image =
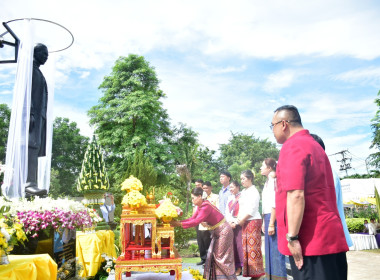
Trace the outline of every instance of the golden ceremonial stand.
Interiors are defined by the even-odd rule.
[[[164,270],[169,270],[171,275],[175,275],[175,279],[178,280],[182,278],[182,260],[174,246],[174,228],[167,224],[157,225],[155,210],[156,206],[153,204],[149,204],[138,209],[138,213],[124,206],[121,217],[121,232],[120,239],[122,246],[122,253],[116,261],[115,270],[115,280],[122,280],[122,273],[125,273],[127,277],[130,277],[132,271],[147,272],[158,272]],[[145,225],[150,225],[150,231],[147,238],[145,232],[146,228]]]

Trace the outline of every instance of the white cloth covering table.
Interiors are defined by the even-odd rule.
[[[353,250],[365,250],[378,249],[378,247],[375,236],[374,235],[362,234],[350,234],[351,238],[353,242],[353,246],[349,248]]]

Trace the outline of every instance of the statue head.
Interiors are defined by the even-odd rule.
[[[34,48],[34,60],[38,65],[44,65],[48,58],[48,50],[46,46],[44,44],[38,43]]]

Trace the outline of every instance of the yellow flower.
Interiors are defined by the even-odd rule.
[[[136,190],[132,190],[124,196],[122,202],[123,205],[133,205],[135,206],[139,204],[141,206],[142,206],[147,204],[145,196],[140,193],[140,192]]]
[[[165,199],[155,211],[156,215],[158,218],[162,218],[164,216],[172,217],[173,218],[178,217],[178,214],[176,208],[173,204],[170,199]]]
[[[143,188],[143,186],[140,180],[136,178],[132,175],[122,183],[121,188],[123,190],[128,190],[126,191],[132,190],[141,191]]]
[[[111,270],[111,268],[107,268],[106,272],[109,273]]]

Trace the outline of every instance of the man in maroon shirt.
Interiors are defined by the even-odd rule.
[[[342,225],[338,214],[333,177],[330,164],[327,156],[321,147],[310,135],[308,131],[303,128],[300,115],[296,107],[289,105],[276,108],[271,124],[271,128],[278,143],[283,144],[279,157],[277,168],[276,213],[278,225],[278,247],[281,253],[289,256],[294,280],[303,279],[333,280],[347,279],[347,264],[345,252],[349,250],[345,239]]]

